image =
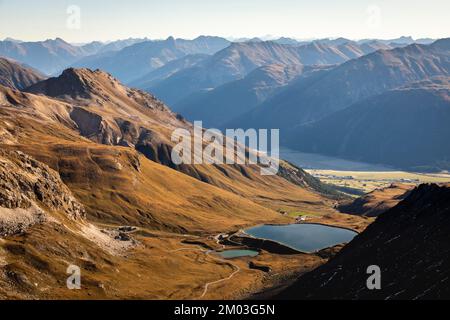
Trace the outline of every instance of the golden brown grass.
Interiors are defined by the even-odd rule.
[[[318,170],[317,170],[308,170],[309,173],[319,177],[323,182],[340,186],[353,188],[361,190],[365,192],[370,192],[376,189],[386,188],[393,183],[416,185],[424,183],[446,183],[450,182],[450,174],[442,173],[438,173],[434,174],[430,173],[418,173],[398,171],[386,172],[373,172],[351,171]],[[352,179],[346,179],[346,177],[352,177]]]
[[[105,298],[172,299],[199,298],[202,294],[205,284],[228,277],[234,270],[233,264],[220,261],[193,246],[192,250],[172,252],[186,247],[182,240],[191,236],[219,249],[209,236],[263,223],[290,223],[294,218],[281,215],[278,210],[311,212],[323,217],[321,221],[359,227],[366,221],[335,214],[334,203],[309,189],[299,187],[278,176],[262,177],[256,167],[235,168],[228,166],[220,170],[213,166],[199,166],[195,169],[209,177],[211,183],[206,183],[147,159],[131,148],[98,144],[80,136],[70,122],[67,114],[71,104],[47,98],[8,91],[6,101],[15,101],[13,106],[0,106],[0,147],[25,152],[56,170],[75,196],[87,209],[88,221],[102,228],[115,229],[123,224],[140,227],[141,231],[133,235],[139,244],[123,253],[112,253],[100,243],[92,240],[83,233],[81,225],[66,218],[63,212],[50,212],[56,221],[34,226],[22,234],[0,240],[0,264],[3,272],[0,276],[0,298],[98,299]],[[231,279],[217,285],[205,298],[240,297],[266,286],[271,277],[248,268],[245,258],[234,262],[243,269]],[[273,274],[291,272],[321,263],[322,259],[314,255],[280,256],[264,253],[254,260],[273,268]],[[82,266],[82,291],[71,291],[66,288],[66,269],[69,264]],[[153,123],[151,128],[157,128],[166,137],[169,129]],[[115,103],[123,106],[123,101],[114,98]],[[137,106],[142,113],[150,112]]]

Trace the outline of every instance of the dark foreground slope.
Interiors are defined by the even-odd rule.
[[[422,185],[416,189],[401,203],[381,216],[361,234],[348,245],[334,258],[314,271],[303,276],[289,288],[279,294],[276,298],[290,299],[450,299],[450,186]],[[366,272],[367,268],[372,265],[378,265],[381,269],[381,290],[369,291],[366,286],[366,282],[369,276]]]

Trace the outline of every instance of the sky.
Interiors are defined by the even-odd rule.
[[[450,37],[450,0],[323,0],[148,0],[22,0],[0,0],[0,39],[8,37],[29,41],[36,41],[60,37],[67,41],[80,43],[95,40],[105,41],[128,38],[140,38],[163,39],[169,36],[191,39],[201,35],[215,35],[230,38],[274,36],[278,37],[283,36],[301,39],[345,37],[352,39],[374,38],[389,39],[405,36],[411,36],[415,38],[437,38]]]

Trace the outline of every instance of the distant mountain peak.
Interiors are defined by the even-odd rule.
[[[4,39],[4,41],[16,43],[21,43],[24,41],[16,39],[9,37],[8,37]]]
[[[50,43],[65,44],[70,45],[70,44],[61,38],[59,37],[58,37],[54,39],[48,39],[43,42],[46,43]]]
[[[410,36],[401,36],[400,38],[392,40],[395,41],[412,41],[413,43],[414,39]]]
[[[205,35],[201,35],[199,36],[193,40],[197,40],[212,39],[223,39],[223,38],[216,36]]]

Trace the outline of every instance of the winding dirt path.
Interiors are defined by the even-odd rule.
[[[241,268],[238,266],[234,264],[230,263],[232,266],[236,268],[236,269],[229,277],[225,278],[212,282],[210,282],[206,284],[205,285],[203,294],[201,295],[199,299],[201,299],[207,294],[209,287],[209,286],[226,281],[231,280],[235,275],[241,271]],[[229,263],[228,261],[227,263]]]
[[[228,260],[222,259],[214,256],[213,258],[216,260],[229,265],[233,267],[235,269],[233,273],[229,276],[215,281],[209,282],[204,285],[204,290],[202,294],[198,299],[201,299],[205,297],[208,292],[210,286],[213,285],[226,281],[230,280],[237,274],[241,271],[241,268],[237,265],[233,263]],[[210,254],[214,252],[216,250],[208,250],[196,248],[191,248],[186,247],[182,248],[170,251],[170,253],[172,253],[184,251],[199,251],[203,253],[208,256],[212,256]],[[226,246],[220,243],[218,236],[215,239],[217,244],[222,246],[222,250],[226,248]]]

